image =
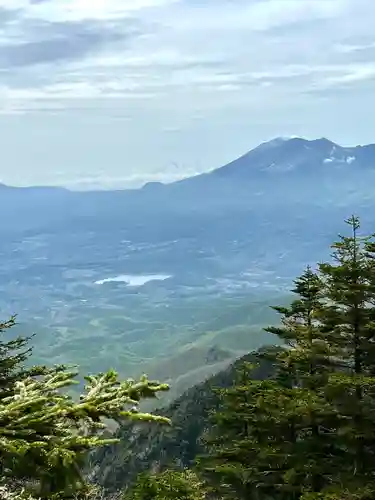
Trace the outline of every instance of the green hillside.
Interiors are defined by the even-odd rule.
[[[168,382],[171,387],[170,393],[162,395],[164,406],[194,385],[223,369],[239,357],[260,347],[275,342],[275,337],[261,330],[265,324],[275,324],[277,316],[269,306],[274,303],[288,303],[288,294],[278,296],[273,294],[258,297],[237,295],[219,298],[189,298],[184,303],[180,301],[168,308],[146,308],[142,311],[124,308],[122,314],[115,312],[76,308],[74,326],[66,327],[22,322],[22,314],[18,318],[19,324],[14,330],[24,335],[36,333],[33,341],[35,348],[30,363],[54,364],[67,363],[77,365],[82,373],[95,373],[115,368],[121,376],[137,378],[146,372],[151,378]]]
[[[145,471],[162,470],[169,466],[188,467],[192,465],[196,456],[203,451],[203,445],[200,440],[204,431],[210,424],[210,415],[219,408],[220,399],[216,389],[228,387],[233,384],[236,371],[245,361],[259,363],[258,355],[255,353],[244,356],[233,364],[203,382],[188,390],[168,407],[156,412],[171,419],[171,427],[142,424],[137,426],[125,426],[117,431],[116,437],[120,438],[120,443],[110,447],[103,448],[91,459],[90,468],[93,467],[95,480],[110,491],[122,489],[132,483],[138,474]],[[264,379],[271,375],[273,371],[270,363],[263,361],[254,372],[254,378]]]

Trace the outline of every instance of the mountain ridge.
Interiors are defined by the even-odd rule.
[[[235,170],[243,175],[244,171],[269,173],[277,171],[284,172],[300,166],[323,165],[331,164],[331,166],[347,164],[358,164],[368,167],[375,167],[375,143],[352,146],[342,146],[324,137],[310,140],[302,137],[292,136],[290,137],[278,137],[262,143],[224,165],[209,171],[168,183],[157,181],[146,182],[139,188],[132,189],[128,188],[104,190],[89,190],[83,192],[96,192],[100,191],[111,192],[133,192],[154,193],[166,186],[173,186],[219,177],[226,177]],[[0,183],[0,192],[7,189],[34,192],[58,191],[67,193],[72,192],[82,192],[72,190],[64,186],[44,185],[16,186]],[[289,159],[292,155],[296,161],[292,166]],[[281,163],[280,159],[288,158],[287,165]],[[260,156],[263,157],[260,162]]]
[[[345,164],[351,165],[356,163],[366,167],[375,166],[375,143],[362,146],[343,147],[325,138],[308,140],[297,136],[287,140],[279,138],[263,143],[238,158],[218,169],[209,173],[213,176],[233,174],[242,175],[246,173],[269,173],[290,171],[299,168],[304,175],[308,174],[312,167],[316,168],[329,164],[333,166]]]

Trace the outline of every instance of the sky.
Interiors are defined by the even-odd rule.
[[[150,181],[168,182],[222,166],[264,141],[280,136],[326,137],[343,145],[354,145],[375,142],[375,4],[374,0],[0,0],[0,121],[1,143],[0,181],[12,185],[62,185],[75,189],[136,187]]]

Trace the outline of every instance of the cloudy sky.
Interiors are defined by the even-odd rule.
[[[75,188],[135,186],[150,180],[168,181],[220,166],[240,155],[259,143],[276,136],[300,135],[310,138],[325,136],[346,146],[375,142],[375,0],[0,0],[0,114],[1,148],[0,181],[13,184],[60,184]]]

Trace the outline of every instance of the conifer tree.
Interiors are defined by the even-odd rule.
[[[358,217],[353,216],[345,222],[351,227],[351,236],[340,236],[338,241],[333,244],[333,262],[320,264],[319,269],[325,284],[326,301],[320,313],[321,329],[343,368],[332,375],[325,395],[337,409],[340,419],[337,429],[336,448],[345,454],[345,465],[341,466],[340,482],[354,489],[362,487],[372,488],[375,495],[375,479],[373,475],[373,462],[375,454],[375,281],[375,249],[373,236],[359,236],[360,224]]]
[[[29,376],[46,373],[47,369],[40,366],[26,367],[25,362],[31,357],[32,349],[29,344],[32,337],[27,337],[19,336],[6,341],[1,338],[9,334],[16,325],[16,316],[12,316],[8,321],[0,322],[0,398],[11,391],[15,381],[20,380]]]
[[[124,500],[204,500],[206,496],[205,486],[199,478],[196,473],[190,470],[177,471],[173,470],[167,470],[157,474],[144,473],[139,476],[137,481],[133,488],[124,494]]]
[[[309,267],[295,282],[294,292],[299,297],[287,308],[274,308],[282,315],[281,326],[265,329],[277,335],[284,344],[284,349],[267,351],[263,355],[273,360],[276,370],[275,380],[255,384],[250,377],[223,394],[223,409],[216,417],[216,428],[213,434],[210,460],[203,458],[207,473],[217,477],[215,484],[227,485],[228,496],[235,494],[240,498],[271,499],[285,499],[320,498],[352,498],[356,490],[364,492],[359,498],[370,498],[375,494],[373,466],[375,451],[375,378],[370,377],[374,374],[375,360],[375,246],[371,237],[362,238],[358,237],[359,221],[354,216],[346,222],[352,227],[352,235],[333,244],[333,262],[320,264],[316,274]]]
[[[295,390],[284,387],[282,391],[276,380],[254,381],[250,379],[254,367],[245,362],[238,372],[233,387],[219,391],[222,397],[222,408],[214,416],[214,425],[206,439],[207,454],[200,457],[197,462],[198,468],[211,486],[212,493],[224,498],[251,499],[257,500],[269,498],[293,500],[294,496],[293,488],[286,484],[284,476],[288,469],[285,445],[289,443],[293,434],[293,423],[290,418],[294,407],[300,401],[295,396]]]
[[[332,256],[333,262],[319,264],[319,271],[325,283],[325,305],[321,319],[324,323],[323,332],[327,341],[336,349],[336,355],[350,366],[354,374],[375,374],[375,248],[373,240],[374,235],[366,236],[359,236],[360,223],[358,217],[352,216],[346,223],[350,226],[352,235],[348,236],[341,236],[332,246],[333,251]]]
[[[314,389],[318,387],[327,380],[327,374],[332,370],[330,358],[330,349],[321,331],[319,317],[324,295],[323,284],[318,274],[308,266],[300,277],[295,280],[295,287],[291,290],[297,297],[289,307],[272,306],[281,316],[281,325],[264,328],[267,332],[276,335],[286,348],[281,351],[276,351],[276,354],[269,351],[265,353],[265,357],[271,358],[277,365],[277,378],[281,384],[290,387],[296,386]]]
[[[326,400],[322,392],[336,366],[333,360],[331,346],[326,340],[321,327],[320,317],[325,298],[325,288],[321,277],[308,266],[300,277],[295,280],[295,286],[292,291],[297,297],[289,307],[273,307],[281,316],[281,325],[277,327],[269,327],[264,330],[274,334],[286,344],[286,348],[273,356],[276,367],[276,378],[281,386],[300,388],[300,404],[294,408],[297,413],[289,417],[294,424],[294,435],[290,435],[293,448],[289,462],[288,481],[300,482],[304,489],[319,491],[329,482],[336,465],[331,458],[333,437],[330,429],[337,418],[336,410]]]
[[[102,419],[110,419],[120,422],[124,420],[170,422],[165,418],[139,412],[135,408],[142,399],[156,396],[159,391],[167,390],[169,386],[149,381],[144,377],[138,382],[131,380],[120,382],[114,371],[86,378],[85,392],[77,403],[63,390],[75,383],[76,372],[61,369],[39,377],[31,377],[17,381],[11,394],[0,399],[0,476],[4,484],[28,490],[38,498],[45,499],[76,498],[77,494],[85,493],[88,486],[82,474],[82,470],[88,452],[97,447],[116,442],[101,435],[105,426]]]
[[[282,316],[281,326],[270,327],[265,330],[277,335],[286,345],[281,349],[266,349],[259,357],[272,360],[275,366],[275,376],[273,380],[260,382],[251,381],[251,370],[243,371],[240,384],[238,379],[232,389],[223,392],[223,410],[215,416],[217,434],[212,441],[214,445],[210,452],[211,459],[205,458],[206,472],[218,483],[228,484],[228,496],[235,494],[242,498],[262,498],[289,499],[298,498],[305,489],[318,490],[323,488],[331,471],[329,459],[330,440],[328,434],[322,435],[322,423],[335,418],[335,412],[319,393],[322,384],[326,383],[332,369],[327,345],[322,337],[317,317],[323,296],[323,286],[317,274],[308,267],[300,278],[296,279],[293,291],[297,297],[289,307],[274,307]],[[207,470],[208,463],[214,464]]]

